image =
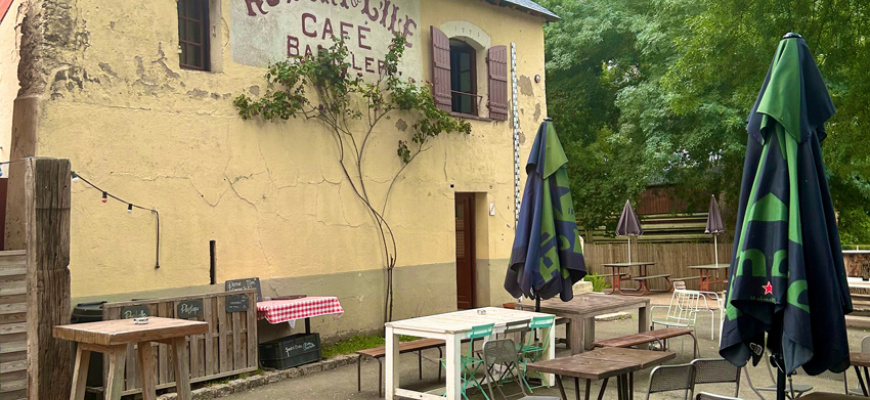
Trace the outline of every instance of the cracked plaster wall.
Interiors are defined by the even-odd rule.
[[[125,213],[126,204],[100,202],[100,193],[82,184],[73,185],[71,271],[74,298],[205,285],[209,282],[209,240],[217,240],[219,281],[256,275],[265,280],[382,269],[381,252],[374,227],[337,167],[334,143],[318,125],[296,121],[273,123],[240,120],[230,100],[238,94],[264,92],[263,69],[233,63],[229,49],[229,13],[214,21],[212,43],[219,48],[221,72],[184,71],[178,67],[175,1],[41,0],[45,36],[39,75],[32,80],[31,91],[41,93],[37,155],[70,158],[76,172],[122,198],[160,209],[162,227],[161,269],[154,270],[154,217],[146,212]],[[473,134],[437,138],[429,151],[408,167],[394,188],[386,214],[397,234],[400,267],[454,263],[454,192],[485,192],[487,201],[495,204],[496,215],[478,215],[486,220],[486,254],[478,254],[478,259],[502,261],[486,272],[493,277],[510,253],[514,223],[512,126],[507,122],[472,121]],[[492,36],[493,45],[517,43],[519,76],[544,75],[542,19],[482,2],[455,0],[421,0],[421,40],[429,44],[429,28],[462,15]],[[412,119],[395,114],[381,125],[366,157],[373,196],[382,198],[390,176],[400,167],[394,144],[406,134],[398,130]],[[528,110],[546,109],[543,83],[535,84],[533,95],[520,95],[521,129],[531,138],[544,116]],[[397,282],[397,298],[409,294],[423,282]],[[424,45],[423,76],[430,76],[428,45]],[[521,160],[528,158],[530,139],[522,145]],[[222,10],[228,10],[229,0],[222,0]],[[492,293],[492,303],[502,296]]]
[[[18,2],[13,2],[6,16],[0,23],[0,161],[8,161],[11,147],[12,121],[13,104],[18,92],[19,86],[17,71],[19,60],[20,32],[19,24],[23,18],[23,6]],[[0,166],[3,176],[8,176],[8,165]]]

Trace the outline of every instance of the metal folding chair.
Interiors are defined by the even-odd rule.
[[[734,397],[739,396],[740,368],[735,366],[725,359],[697,359],[690,362],[695,368],[695,385],[703,384],[726,383],[735,383]],[[698,397],[702,394],[706,395],[717,396],[706,392],[699,392]]]
[[[504,339],[500,340],[495,340],[484,343],[483,350],[483,356],[488,388],[489,388],[490,398],[495,399],[494,393],[492,387],[493,381],[504,399],[508,397],[504,392],[501,387],[505,377],[509,378],[514,377],[520,389],[520,393],[511,396],[524,396],[519,400],[560,400],[556,397],[528,396],[524,386],[524,378],[520,368],[521,361],[517,352],[517,347],[514,341],[510,339]],[[500,378],[496,379],[492,374],[495,366],[502,366],[504,370]]]
[[[492,335],[494,324],[475,326],[471,328],[467,335],[467,339],[469,339],[469,345],[468,352],[460,358],[461,362],[461,394],[464,399],[469,400],[466,392],[469,387],[474,387],[478,388],[487,400],[490,400],[490,398],[477,380],[476,375],[483,363],[481,359],[474,357],[474,343],[475,339],[481,339],[486,338]],[[446,360],[442,359],[441,364],[443,368],[447,368]]]
[[[860,386],[856,388],[849,389],[847,375],[851,371],[847,370],[843,372],[843,377],[845,392],[847,394],[853,395],[864,396],[864,393]],[[865,354],[870,353],[870,336],[865,336],[861,342],[861,352]],[[868,380],[868,384],[870,384],[870,380]]]
[[[771,364],[773,364],[772,355],[766,365],[768,374],[772,383],[771,385],[760,387],[755,387],[751,380],[748,369],[748,364],[744,369],[746,378],[750,388],[760,399],[765,400],[765,399],[760,392],[777,392],[776,378],[773,371]],[[792,377],[788,375],[786,387],[786,398],[793,400],[798,398],[805,393],[813,390],[813,385],[793,384]]]
[[[695,367],[691,364],[676,365],[660,366],[653,369],[650,376],[649,385],[646,398],[648,400],[653,393],[658,393],[674,391],[685,391],[685,400],[691,399],[695,380]]]
[[[526,369],[526,365],[538,361],[541,357],[549,342],[549,335],[556,334],[551,330],[545,335],[541,336],[540,340],[536,340],[537,330],[554,326],[555,316],[549,315],[548,316],[536,317],[532,318],[529,323],[529,329],[534,332],[530,333],[523,345],[519,346],[518,350],[522,361],[523,376],[525,376]],[[542,373],[538,373],[542,383],[548,387],[547,380]],[[534,389],[529,386],[530,393]]]

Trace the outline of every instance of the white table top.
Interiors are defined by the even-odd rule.
[[[540,316],[551,316],[549,314],[493,307],[488,308],[467,310],[390,322],[384,325],[397,329],[410,330],[423,332],[451,334],[469,331],[472,327],[482,325],[495,324],[496,328],[503,327],[509,322],[525,320]],[[485,310],[485,315],[478,314],[478,310]]]

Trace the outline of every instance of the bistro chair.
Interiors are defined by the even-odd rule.
[[[691,364],[682,364],[677,365],[659,366],[653,369],[650,376],[649,384],[646,399],[649,400],[651,394],[674,391],[685,391],[684,400],[691,400],[695,377],[695,367]]]
[[[520,393],[510,396],[524,396],[519,400],[560,400],[556,397],[528,396],[525,389],[528,384],[525,380],[524,375],[520,370],[521,360],[516,351],[517,347],[514,341],[510,339],[487,341],[483,347],[483,356],[488,388],[491,398],[495,400],[495,396],[492,387],[493,382],[503,398],[509,398],[501,388],[502,384],[506,382],[505,378],[516,378],[515,380],[520,389]],[[503,368],[503,372],[500,378],[496,379],[492,373],[497,365]]]
[[[673,293],[672,298],[668,306],[652,306],[650,309],[651,314],[658,310],[666,310],[665,316],[651,317],[651,330],[655,329],[656,325],[671,327],[688,328],[694,331],[698,313],[703,311],[700,307],[703,298],[706,303],[706,298],[699,291],[682,289],[675,289]]]
[[[766,366],[768,374],[772,383],[773,384],[761,387],[755,387],[752,383],[748,369],[748,364],[744,369],[747,381],[750,388],[757,396],[763,400],[765,400],[760,392],[777,392],[776,378],[771,364],[774,364],[773,357],[771,354],[770,358]],[[793,384],[792,376],[787,376],[786,393],[786,398],[793,400],[797,399],[805,393],[814,390],[812,385]]]
[[[849,368],[847,370],[843,372],[843,378],[845,390],[845,394],[864,396],[863,391],[860,386],[849,390],[847,376],[849,372]],[[870,354],[870,336],[865,336],[861,342],[861,352],[865,354]],[[870,382],[867,383],[870,384]]]
[[[540,336],[541,340],[536,340],[537,335],[539,329],[553,328],[555,321],[555,316],[549,315],[547,316],[533,317],[529,323],[529,333],[525,342],[517,348],[522,360],[522,367],[523,375],[525,377],[526,367],[529,363],[533,363],[539,360],[543,354],[549,342],[549,335],[554,334],[553,329],[548,329],[546,334]],[[548,387],[547,380],[542,373],[538,373],[542,383]],[[530,392],[533,388],[529,387]]]
[[[728,361],[720,358],[721,359],[694,359],[691,363],[695,368],[695,385],[704,384],[727,383],[734,383],[734,397],[739,396],[740,368],[735,366]],[[701,392],[697,396],[703,395],[709,395],[709,393]]]
[[[468,330],[467,338],[469,342],[468,352],[460,357],[461,368],[461,393],[463,398],[467,400],[469,399],[466,393],[467,389],[473,386],[479,389],[486,399],[490,400],[490,398],[477,380],[476,375],[483,364],[483,360],[474,356],[474,343],[475,339],[484,339],[492,335],[494,324],[473,326],[469,332]],[[441,365],[446,370],[447,364],[445,359],[441,359]]]

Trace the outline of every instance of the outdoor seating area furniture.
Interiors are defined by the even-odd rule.
[[[651,310],[666,310],[665,316],[661,315],[657,316],[653,313],[651,320],[653,330],[656,324],[670,327],[678,327],[694,329],[697,319],[698,314],[709,312],[713,316],[713,309],[709,307],[706,296],[699,291],[680,289],[675,289],[668,306],[653,306]],[[715,332],[715,327],[711,323],[711,338],[714,338]]]
[[[818,392],[815,392],[808,394],[801,399],[805,400],[853,400],[854,398],[848,395],[834,393]]]
[[[867,362],[870,357],[870,336],[866,336],[862,338],[861,345],[861,353],[855,352],[850,353],[850,360],[858,379],[859,387],[850,389],[848,385],[848,371],[843,371],[843,378],[845,393],[852,395],[869,396],[866,384],[870,384],[870,372],[868,372],[868,365],[862,365],[866,359]],[[866,381],[862,378],[861,372],[862,366],[863,366],[864,373],[867,378]]]
[[[567,357],[536,362],[527,366],[529,370],[557,375],[556,382],[563,399],[567,399],[562,379],[566,377],[573,378],[576,390],[576,397],[580,399],[580,379],[586,380],[585,389],[585,399],[590,400],[591,380],[603,380],[598,398],[602,399],[607,388],[607,384],[610,378],[617,377],[618,400],[630,400],[633,396],[633,373],[643,369],[661,364],[676,357],[676,353],[664,352],[656,352],[644,350],[613,348],[598,349]]]
[[[735,366],[725,359],[719,358],[717,359],[694,359],[691,363],[695,368],[695,385],[713,384],[722,383],[734,383],[734,391],[733,398],[739,397],[740,368]],[[716,397],[722,397],[722,396],[705,392],[701,392],[697,394]]]
[[[536,396],[528,396],[526,392],[526,387],[528,384],[525,380],[524,374],[520,367],[522,360],[522,356],[517,354],[517,345],[512,339],[502,339],[489,341],[485,343],[482,353],[485,368],[485,372],[490,398],[496,399],[492,387],[493,381],[503,398],[507,398],[507,396],[501,388],[502,384],[510,380],[515,381],[519,387],[523,397],[519,400],[560,400],[556,397]],[[493,374],[495,366],[501,366],[504,370],[498,379]]]
[[[748,370],[748,366],[744,367],[747,383],[752,391],[760,398],[764,400],[764,396],[762,396],[761,392],[771,392],[775,393],[778,391],[776,378],[772,365],[772,355],[769,356],[769,361],[765,363],[768,374],[770,377],[771,384],[757,388],[752,381]],[[788,376],[788,379],[786,383],[786,398],[793,400],[798,398],[802,398],[802,395],[813,390],[813,386],[804,384],[794,384],[793,381],[792,376]]]
[[[416,352],[418,356],[418,369],[419,379],[423,380],[422,373],[422,359],[423,361],[422,351],[432,349],[438,349],[439,353],[439,360],[443,355],[443,348],[445,344],[444,340],[432,339],[420,339],[408,342],[404,342],[399,345],[399,355],[403,354]],[[367,357],[372,358],[378,361],[379,374],[378,377],[378,393],[380,397],[383,393],[383,365],[382,360],[386,354],[386,346],[374,348],[361,350],[355,352],[358,356],[357,364],[358,374],[358,392],[361,392],[361,366],[363,357]],[[440,365],[438,371],[438,379],[440,380],[442,375]]]
[[[684,328],[664,328],[666,329],[655,330],[598,341],[593,343],[593,348],[600,347],[605,348],[609,347],[618,348],[628,348],[651,343],[658,343],[663,351],[668,349],[667,340],[673,338],[686,335],[690,336],[693,340],[694,357],[699,357],[699,349],[697,341],[692,329]]]
[[[163,343],[171,346],[174,365],[176,388],[179,400],[192,400],[191,394],[186,336],[202,334],[208,331],[208,324],[203,322],[157,317],[147,317],[144,324],[133,319],[127,319],[54,326],[53,333],[55,338],[77,342],[77,351],[70,400],[84,400],[91,352],[105,353],[109,361],[106,387],[106,400],[120,400],[125,379],[125,369],[128,345],[135,345],[138,350],[138,369],[143,388],[142,393],[144,400],[156,400],[156,384],[152,344]]]
[[[697,270],[700,276],[699,291],[706,292],[711,292],[710,285],[718,283],[727,283],[728,279],[721,279],[718,277],[719,271],[724,271],[725,275],[727,275],[727,271],[730,266],[729,264],[712,264],[710,265],[689,266],[688,269]]]
[[[642,296],[650,292],[659,291],[663,290],[650,290],[648,281],[659,278],[664,279],[667,285],[666,291],[671,291],[670,274],[649,275],[648,270],[650,266],[654,266],[655,262],[630,262],[626,263],[616,263],[602,264],[603,267],[611,269],[612,290],[609,294],[619,293],[626,296]],[[622,289],[622,281],[631,280],[636,281],[640,286],[636,289]],[[623,273],[621,269],[629,269],[633,267],[638,267],[638,274],[633,276],[629,273]],[[640,292],[637,294],[629,294],[624,292],[633,291]]]
[[[473,326],[467,333],[467,337],[469,346],[466,355],[460,355],[461,384],[460,389],[461,396],[465,399],[468,400],[467,389],[473,386],[480,390],[487,399],[490,400],[485,391],[477,380],[476,375],[483,363],[483,360],[474,356],[474,341],[477,339],[484,339],[492,335],[494,324]],[[440,362],[443,368],[447,369],[447,359],[441,359]]]
[[[570,348],[571,346],[570,340],[571,324],[571,319],[563,316],[557,316],[555,320],[555,326],[566,325],[566,338],[561,338],[557,337],[556,340],[557,343],[563,343]],[[528,330],[527,322],[526,327],[515,332],[510,328],[510,324],[508,324],[508,327],[504,333],[506,334],[513,333],[522,333],[519,331]],[[516,303],[510,302],[512,303],[504,303],[503,307],[507,309],[519,309]],[[514,324],[518,327],[522,325],[522,321],[519,321]],[[524,337],[519,337],[521,343],[524,339]]]
[[[570,302],[563,302],[558,299],[553,299],[541,301],[540,312],[556,315],[558,324],[558,317],[568,318],[571,322],[566,327],[568,332],[569,344],[572,354],[579,354],[587,349],[591,349],[595,338],[595,316],[625,311],[638,311],[638,332],[645,332],[649,330],[649,316],[650,302],[649,298],[610,296],[589,293],[575,296]],[[516,308],[528,311],[534,311],[535,307],[534,301],[526,303],[517,303]]]
[[[677,391],[683,391],[687,394],[683,397],[687,400],[691,400],[695,382],[695,373],[693,364],[682,364],[678,365],[674,365],[658,366],[651,371],[648,387],[646,399],[649,400],[652,394],[659,393]]]
[[[541,343],[540,358],[545,359],[555,359],[554,317],[547,314],[500,308],[488,307],[390,322],[386,323],[386,353],[385,396],[387,400],[393,400],[398,397],[429,398],[433,395],[400,388],[399,360],[399,335],[406,335],[424,338],[445,340],[445,350],[443,364],[446,371],[446,386],[445,399],[450,400],[464,398],[462,388],[462,374],[475,368],[473,364],[464,364],[460,350],[461,340],[479,336],[486,337],[505,332],[507,323],[517,321],[530,320],[536,317],[549,317],[550,325],[541,329],[540,336],[548,339],[546,343]],[[489,326],[488,333],[482,332],[484,326]],[[551,377],[546,377],[547,384],[552,384]],[[474,354],[473,348],[469,348],[469,354]],[[469,381],[469,385],[480,386]],[[478,358],[479,363],[484,362]]]
[[[305,323],[306,334],[310,332],[310,318],[320,316],[329,315],[333,315],[337,318],[343,315],[344,311],[337,297],[320,297],[292,296],[291,298],[279,299],[275,299],[257,302],[258,318],[264,319],[271,324],[290,323],[292,327],[297,319],[304,319]]]

